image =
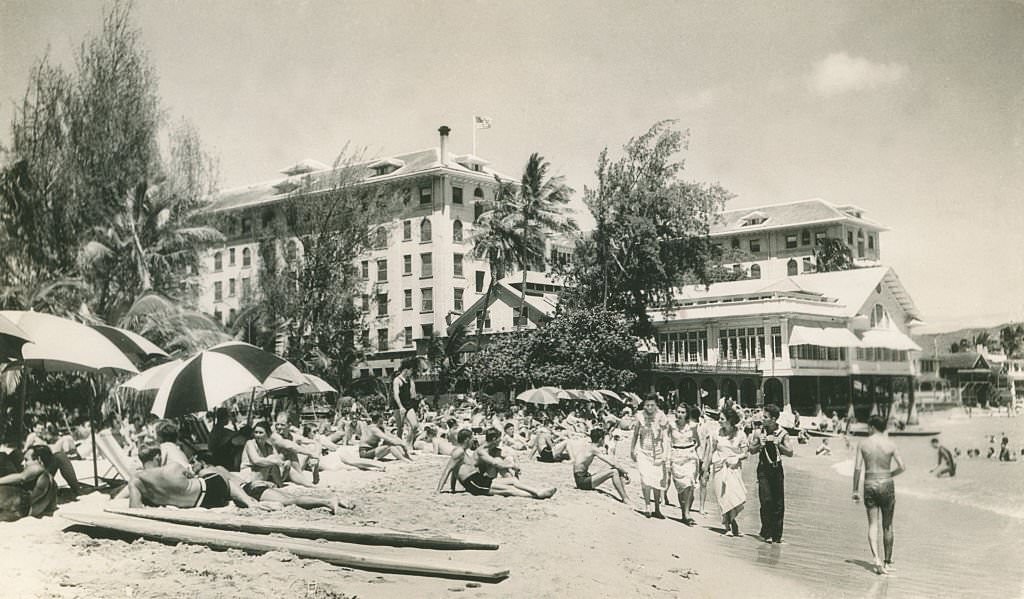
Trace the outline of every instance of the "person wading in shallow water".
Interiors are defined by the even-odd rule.
[[[894,541],[893,521],[895,502],[895,494],[893,478],[906,470],[896,446],[885,432],[886,425],[885,420],[878,416],[872,416],[868,422],[872,434],[860,444],[856,453],[853,482],[853,501],[859,501],[858,487],[860,483],[861,470],[864,469],[864,505],[866,509],[868,522],[868,539],[876,574],[887,574],[893,567],[892,557]],[[882,525],[884,549],[884,565],[879,559],[877,531],[880,516]]]

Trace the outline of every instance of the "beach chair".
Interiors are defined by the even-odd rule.
[[[198,453],[208,450],[210,432],[203,419],[189,415],[181,418],[179,422],[180,432],[178,443],[186,454],[190,459]]]
[[[96,449],[110,464],[106,472],[95,480],[93,486],[97,488],[101,480],[107,488],[118,484],[118,478],[127,483],[135,472],[141,467],[137,462],[128,456],[109,429],[105,429],[98,432],[96,436]]]

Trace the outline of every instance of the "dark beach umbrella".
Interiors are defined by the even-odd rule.
[[[0,363],[15,360],[19,361],[23,359],[22,350],[23,345],[32,341],[28,335],[12,321],[4,316],[0,315]]]
[[[238,342],[229,342],[208,349],[187,360],[171,372],[159,387],[151,412],[165,418],[169,418],[209,411],[235,396],[264,386],[269,379],[280,379],[298,384],[307,383],[306,379],[298,369],[284,359],[249,344]]]
[[[157,357],[167,358],[169,354],[141,335],[127,330],[107,325],[91,325],[92,328],[104,336],[127,356],[131,359],[136,366],[140,367],[148,361]]]

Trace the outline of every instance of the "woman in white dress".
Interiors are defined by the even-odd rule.
[[[700,418],[700,410],[695,407],[689,407],[685,404],[681,404],[676,408],[675,419],[669,423],[669,436],[671,444],[671,475],[678,493],[683,523],[691,526],[696,523],[688,516],[693,502],[693,493],[697,477],[700,442],[697,428]]]
[[[722,512],[722,520],[727,536],[740,536],[736,517],[745,508],[746,492],[742,477],[742,463],[748,456],[748,443],[745,434],[737,428],[741,419],[737,411],[730,407],[726,407],[722,410],[720,418],[721,428],[717,436],[712,437],[711,458],[715,493]]]
[[[660,510],[661,494],[668,486],[669,443],[668,438],[668,417],[658,408],[655,394],[648,394],[645,398],[642,411],[638,415],[634,426],[631,444],[631,457],[637,464],[642,484],[642,492],[644,500],[644,513],[646,517],[665,518]],[[650,512],[650,502],[653,494],[654,512]]]

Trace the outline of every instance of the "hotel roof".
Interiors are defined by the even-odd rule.
[[[710,229],[710,236],[720,236],[741,233],[750,233],[791,227],[839,222],[847,222],[873,230],[881,231],[888,230],[881,225],[863,217],[863,210],[853,205],[838,206],[819,198],[750,208],[744,208],[724,211]]]
[[[408,153],[370,159],[356,165],[366,169],[365,181],[369,183],[389,181],[438,170],[444,170],[454,174],[461,174],[491,181],[496,176],[507,179],[504,175],[486,166],[486,162],[476,157],[458,156],[449,153],[448,160],[443,164],[440,159],[440,148],[434,147]],[[310,159],[306,159],[282,171],[286,176],[268,181],[223,191],[213,197],[205,209],[212,212],[227,211],[273,203],[282,199],[305,183],[309,177],[315,180],[328,177],[337,172],[336,167],[329,167]],[[395,169],[385,174],[374,175],[373,168],[388,167]],[[459,162],[478,166],[481,170],[474,170]]]

